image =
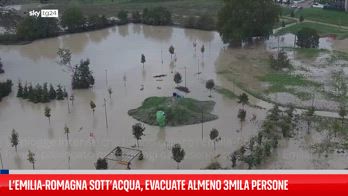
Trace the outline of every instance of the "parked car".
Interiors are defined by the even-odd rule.
[[[314,8],[319,8],[323,9],[324,7],[324,5],[323,4],[315,3],[311,6]]]

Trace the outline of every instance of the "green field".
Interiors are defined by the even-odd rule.
[[[82,9],[84,13],[88,15],[99,14],[104,14],[108,16],[115,16],[119,10],[123,10],[132,11],[136,10],[140,11],[146,8],[155,7],[160,6],[168,8],[174,15],[192,15],[194,16],[199,15],[208,14],[212,16],[216,16],[219,10],[223,5],[223,0],[97,0],[65,0],[57,1],[59,0],[54,0],[52,5],[48,5],[48,7],[53,8],[57,8],[63,10],[70,6],[78,6]]]
[[[320,36],[323,36],[334,35],[339,39],[344,39],[348,37],[348,30],[342,29],[338,27],[329,26],[327,25],[309,22],[302,22],[304,23],[300,23],[290,26],[286,27],[278,31],[276,34],[280,35],[288,33],[296,33],[301,29],[305,27],[307,27],[312,28],[317,30]]]
[[[314,8],[305,8],[307,9],[297,10],[295,12],[295,17],[298,18],[303,15],[305,19],[315,21],[331,24],[339,25],[348,26],[348,12],[329,10]],[[292,9],[287,8],[283,8],[283,15],[286,16],[290,16],[291,10]]]
[[[128,114],[134,118],[144,123],[151,125],[158,125],[156,118],[156,113],[159,111],[164,111],[166,118],[166,125],[171,126],[177,126],[197,124],[203,122],[215,120],[218,118],[216,115],[210,113],[213,109],[215,105],[215,101],[199,101],[194,99],[188,98],[158,97],[150,97],[145,100],[139,108],[128,111]],[[203,114],[203,119],[201,118]]]

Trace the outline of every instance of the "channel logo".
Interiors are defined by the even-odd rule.
[[[43,9],[39,11],[34,10],[30,11],[29,12],[29,16],[37,17],[48,18],[58,18],[59,14],[58,13],[58,9]]]

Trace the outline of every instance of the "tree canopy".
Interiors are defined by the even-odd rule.
[[[305,27],[307,28],[303,28],[299,31],[298,31],[296,35],[297,37],[296,45],[302,48],[318,48],[319,46],[319,38],[320,38],[318,33],[315,29],[309,28]]]
[[[93,86],[95,81],[91,71],[89,68],[90,62],[87,58],[87,60],[81,60],[80,65],[75,67],[75,68],[72,80],[72,88],[75,89],[85,89],[90,87]]]
[[[50,18],[34,17],[26,16],[18,25],[16,29],[16,34],[18,39],[23,40],[28,40],[30,41],[35,39],[42,38],[51,37],[57,35],[59,31],[58,22],[58,20],[54,18]]]
[[[171,13],[167,8],[161,7],[157,7],[149,9],[145,8],[143,11],[143,22],[144,24],[155,25],[168,25],[172,23]]]
[[[220,11],[218,15],[218,22],[217,27],[222,39],[225,43],[234,44],[239,43],[253,37],[267,37],[272,34],[273,28],[279,18],[281,11],[279,7],[274,0],[242,0],[244,1],[236,0],[224,0],[224,7]]]
[[[73,8],[68,8],[63,14],[61,18],[61,24],[65,29],[66,27],[69,32],[77,32],[84,28],[85,23],[85,19],[83,14],[81,10],[80,9],[76,7],[71,7]]]
[[[10,80],[5,81],[7,82],[0,82],[0,101],[1,101],[3,97],[7,96],[11,93],[12,89],[12,81]]]

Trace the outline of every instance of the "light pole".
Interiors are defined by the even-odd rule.
[[[201,127],[202,141],[203,139],[204,133],[203,132],[204,128],[203,127],[204,120],[203,119],[203,107],[201,113],[202,117],[201,115],[202,119],[201,117]]]
[[[106,81],[106,88],[108,85],[108,76],[107,71],[108,73],[107,69],[105,69],[105,73]]]
[[[104,105],[105,113],[106,127],[108,130],[108,120],[107,115],[106,104],[106,100],[104,97]]]
[[[187,87],[186,82],[186,73],[187,67],[185,65],[185,76],[184,74],[185,80],[185,89]]]
[[[0,156],[1,168],[4,169],[2,158],[1,154],[1,150],[0,152]]]

